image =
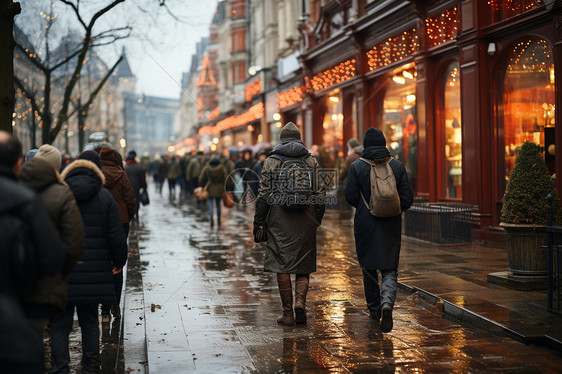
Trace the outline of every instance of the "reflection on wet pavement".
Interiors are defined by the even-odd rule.
[[[209,372],[259,373],[364,372],[561,372],[562,368],[560,358],[547,349],[524,345],[506,338],[493,336],[486,331],[474,329],[443,318],[439,308],[421,299],[418,295],[399,292],[394,314],[394,331],[383,335],[377,326],[371,323],[366,312],[360,268],[355,261],[349,214],[330,213],[326,219],[326,229],[320,230],[318,238],[318,271],[312,275],[308,301],[308,325],[295,327],[278,326],[275,321],[282,308],[274,275],[263,272],[264,246],[254,244],[250,237],[252,216],[251,210],[223,209],[222,227],[211,228],[207,219],[205,206],[173,202],[153,192],[150,205],[141,210],[141,223],[133,232],[132,240],[138,240],[138,282],[142,282],[142,293],[128,282],[127,299],[137,298],[138,304],[127,302],[124,342],[125,369],[143,370],[142,353],[131,354],[143,339],[141,331],[146,332],[146,359],[151,373]],[[140,329],[129,335],[128,327]]]

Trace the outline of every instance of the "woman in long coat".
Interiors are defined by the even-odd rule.
[[[300,131],[293,123],[289,121],[280,132],[280,139],[281,143],[276,146],[264,163],[261,176],[254,219],[254,233],[261,226],[265,226],[267,233],[267,244],[265,257],[264,270],[268,272],[276,273],[283,311],[277,322],[284,325],[306,324],[305,302],[309,285],[309,274],[316,271],[316,231],[322,220],[325,209],[324,200],[325,192],[318,188],[313,188],[312,193],[316,204],[312,204],[303,210],[291,210],[272,200],[272,194],[275,190],[276,177],[283,164],[283,160],[300,159],[306,163],[315,180],[317,180],[319,165],[315,157],[309,153],[302,141]],[[291,274],[296,274],[295,289],[295,306],[293,315],[293,300]]]
[[[217,221],[217,225],[221,226],[221,205],[222,197],[225,192],[225,182],[230,182],[230,180],[227,181],[227,171],[226,169],[217,156],[213,156],[208,164],[202,170],[198,180],[199,186],[202,186],[207,189],[208,195],[208,206],[211,226],[214,226],[214,217],[213,206],[216,206]],[[230,184],[228,184],[227,189],[230,189]]]
[[[345,195],[347,202],[356,208],[354,223],[354,231],[358,260],[363,272],[365,295],[371,319],[378,324],[382,312],[381,331],[388,332],[392,329],[392,308],[396,299],[397,273],[401,243],[401,214],[393,217],[381,218],[371,215],[366,203],[370,201],[371,193],[370,179],[371,165],[359,159],[352,163],[349,172],[345,189]],[[369,128],[366,133],[364,139],[364,150],[361,156],[368,160],[381,161],[390,159],[389,165],[394,175],[402,212],[409,208],[413,202],[413,191],[404,165],[396,159],[392,158],[390,153],[386,146],[386,140],[383,133],[379,129]],[[377,269],[381,272],[382,283],[379,291]]]

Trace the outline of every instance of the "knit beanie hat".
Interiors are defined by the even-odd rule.
[[[36,149],[31,149],[25,154],[24,158],[24,162],[26,162],[33,158],[38,152],[40,150]]]
[[[282,129],[280,132],[280,138],[281,140],[290,139],[301,139],[301,134],[297,126],[292,122],[288,122]]]
[[[348,144],[349,147],[353,149],[354,148],[360,145],[359,141],[355,138],[350,138],[347,144]]]
[[[39,149],[35,157],[40,158],[46,161],[53,167],[55,171],[59,172],[61,168],[62,159],[60,153],[58,149],[48,144],[43,144]]]
[[[364,137],[363,144],[365,148],[371,146],[386,146],[386,140],[384,135],[382,131],[378,129],[373,128],[369,128],[366,133]]]
[[[101,171],[101,160],[99,156],[95,151],[88,150],[83,152],[78,156],[78,159],[87,160],[93,162]]]

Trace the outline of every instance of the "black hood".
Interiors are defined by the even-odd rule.
[[[105,179],[102,173],[94,163],[86,160],[77,160],[72,163],[64,170],[62,175],[65,181],[73,193],[75,198],[78,202],[80,201],[89,199],[95,196],[99,191],[105,181]]]
[[[362,153],[362,157],[370,160],[383,159],[387,157],[392,156],[391,155],[387,147],[383,146],[369,146],[364,149]]]
[[[309,154],[308,150],[302,141],[297,139],[286,139],[279,144],[275,146],[271,154],[278,154],[282,156],[289,157],[293,157],[298,158]]]

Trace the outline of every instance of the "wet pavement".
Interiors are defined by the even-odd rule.
[[[510,291],[497,286],[473,280],[503,264],[499,248],[478,245],[445,249],[412,242],[404,242],[398,279],[402,284],[394,311],[394,331],[385,335],[369,320],[364,301],[361,271],[355,259],[350,212],[329,212],[318,235],[318,271],[312,275],[307,305],[309,322],[307,326],[290,327],[278,326],[275,321],[282,310],[274,274],[263,273],[264,245],[252,243],[251,234],[251,210],[223,209],[223,226],[210,227],[205,206],[174,202],[151,191],[151,204],[141,210],[141,223],[132,230],[124,306],[123,355],[125,372],[175,373],[191,372],[212,373],[249,373],[412,372],[562,372],[562,359],[556,351],[536,345],[526,345],[504,336],[502,332],[472,324],[461,323],[444,312],[480,305],[480,312],[493,314],[488,298],[499,298],[504,294],[505,309],[521,305],[521,316],[526,303],[540,303],[540,297],[529,294],[517,303],[508,297]],[[486,261],[486,252],[496,256],[498,261]],[[452,271],[464,267],[464,279]],[[116,351],[113,362],[120,362]],[[428,292],[413,292],[420,288]],[[509,320],[509,312],[503,318]]]

